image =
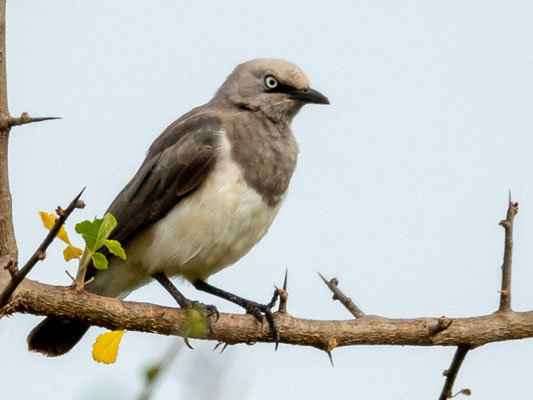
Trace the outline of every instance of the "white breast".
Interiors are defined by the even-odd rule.
[[[109,270],[97,275],[97,279],[89,290],[105,295],[123,297],[132,290],[148,282],[152,273],[162,271],[169,276],[181,276],[189,280],[203,279],[234,263],[248,252],[267,232],[281,205],[281,200],[275,207],[269,207],[258,193],[246,184],[240,167],[230,158],[230,145],[223,135],[217,164],[208,178],[199,189],[179,202],[166,216],[135,237],[126,247],[127,261],[121,261],[115,257],[111,259]]]

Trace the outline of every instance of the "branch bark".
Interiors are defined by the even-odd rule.
[[[320,321],[296,318],[284,313],[274,313],[280,330],[280,339],[282,343],[314,347],[326,351],[331,340],[335,339],[336,347],[366,344],[428,346],[436,345],[449,346],[468,345],[474,348],[487,343],[533,337],[533,311],[523,312],[494,313],[490,315],[468,318],[458,318],[445,330],[435,335],[431,335],[429,327],[439,322],[437,318],[391,319],[374,316],[367,316],[353,320],[331,321]],[[55,315],[114,330],[123,329],[169,335],[185,336],[187,332],[187,320],[186,311],[179,309],[102,297],[72,288],[47,285],[26,279],[18,288],[13,296],[13,301],[4,308],[6,313],[20,312],[41,315]],[[230,314],[221,313],[218,321],[211,320],[211,331],[202,336],[192,338],[215,340],[231,344],[255,342],[272,342],[268,324],[261,325],[252,315]]]
[[[8,144],[10,128],[7,122],[11,118],[9,113],[7,99],[6,59],[5,42],[5,20],[6,0],[1,0],[0,3],[0,265],[5,266],[10,259],[16,260],[18,255],[17,247],[14,233],[12,217],[12,200],[9,186],[8,171]],[[0,270],[0,281],[10,278],[9,273],[4,270]]]
[[[509,193],[509,201],[506,219],[501,221],[500,225],[504,227],[505,231],[504,254],[502,268],[502,284],[500,294],[500,306],[499,310],[503,312],[510,311],[511,309],[511,282],[512,264],[513,242],[513,230],[514,218],[518,211],[518,203],[512,201]]]

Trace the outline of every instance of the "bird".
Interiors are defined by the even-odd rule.
[[[107,212],[113,215],[119,223],[108,238],[118,240],[126,250],[126,261],[108,254],[109,266],[107,270],[96,270],[91,264],[87,270],[85,290],[99,295],[123,299],[132,291],[156,279],[176,300],[181,308],[195,305],[175,287],[170,278],[178,277],[191,282],[196,289],[218,296],[237,304],[260,320],[265,316],[271,325],[277,346],[279,335],[269,305],[253,302],[208,284],[208,277],[233,264],[247,253],[268,231],[286,195],[297,161],[298,145],[291,129],[292,120],[306,103],[329,104],[328,98],[310,87],[309,79],[299,67],[287,60],[259,58],[237,65],[209,102],[190,111],[171,124],[155,139],[138,171],[110,205]],[[89,325],[55,316],[48,316],[31,331],[27,340],[29,350],[52,356],[60,356],[71,350],[87,331]]]

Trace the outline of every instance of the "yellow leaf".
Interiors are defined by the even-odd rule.
[[[63,252],[64,258],[67,262],[73,259],[77,259],[78,258],[82,255],[83,251],[81,249],[71,245],[68,245]]]
[[[52,228],[55,223],[57,219],[57,217],[55,214],[51,214],[41,211],[40,210],[39,214],[45,227],[49,230]],[[64,226],[62,226],[60,230],[56,236],[63,241],[68,244],[71,245],[71,244]]]
[[[98,362],[102,362],[106,364],[114,363],[116,360],[119,345],[122,337],[126,330],[122,330],[120,331],[116,331],[108,332],[99,336],[98,337],[93,345],[93,350],[92,354],[94,360]]]

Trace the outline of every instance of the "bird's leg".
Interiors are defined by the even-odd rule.
[[[180,307],[183,308],[189,309],[196,306],[205,310],[207,315],[207,316],[216,315],[218,320],[219,313],[215,306],[211,305],[205,305],[201,304],[196,301],[192,301],[186,298],[175,286],[163,272],[159,272],[152,275],[152,277],[160,283],[169,293],[177,302]]]
[[[166,275],[162,272],[159,272],[152,275],[152,277],[160,283],[169,293],[177,302],[181,308],[189,308],[192,306],[192,302],[183,295],[174,285]]]
[[[259,322],[263,323],[263,313],[266,318],[271,328],[273,337],[277,348],[279,344],[279,330],[273,314],[271,310],[275,304],[279,295],[278,289],[275,291],[271,301],[267,304],[260,304],[235,295],[213,286],[200,279],[197,279],[192,282],[196,289],[206,292],[234,303],[244,308],[249,313],[253,315]]]

